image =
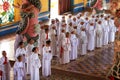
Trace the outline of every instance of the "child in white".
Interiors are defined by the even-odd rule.
[[[34,47],[32,50],[32,52],[33,52],[31,56],[31,61],[30,59],[31,63],[31,80],[40,80],[39,70],[41,66],[41,62],[38,55],[39,51],[38,47]]]
[[[87,52],[87,36],[85,30],[85,28],[81,28],[80,38],[81,40],[80,39],[81,43],[82,49],[81,55],[85,55]]]
[[[22,56],[21,55],[17,57],[17,61],[15,63],[13,68],[14,70],[14,80],[24,80],[25,74],[25,70],[24,72],[25,68],[24,70],[24,64],[22,60]]]
[[[30,57],[32,53],[32,49],[34,48],[34,40],[32,39],[30,39],[27,46],[26,47],[26,54],[27,58],[26,56],[27,60],[27,74],[30,74],[30,68],[31,64],[30,61]]]
[[[111,18],[110,21],[110,26],[109,24],[110,28],[110,33],[109,40],[110,42],[114,42],[115,40],[115,34],[117,30],[117,28],[115,26],[114,22],[114,18]]]
[[[103,33],[103,30],[101,21],[97,21],[99,22],[96,24],[95,32],[96,30],[96,46],[97,48],[101,48],[102,46],[102,39],[103,35],[102,37]]]
[[[51,47],[50,46],[51,42],[49,40],[47,41],[46,42],[46,46],[43,47],[43,52],[42,65],[42,75],[45,77],[47,77],[51,75],[51,62],[52,58]]]
[[[23,41],[22,43],[21,41],[19,44],[19,47],[17,48],[15,56],[15,57],[17,61],[17,57],[21,55],[23,58],[24,59],[22,59],[25,64],[26,60],[25,57],[26,59],[26,51],[24,45]]]
[[[70,55],[71,47],[71,43],[69,37],[70,36],[68,32],[67,31],[66,36],[63,40],[62,43],[63,50],[62,57],[62,64],[66,64],[70,62]]]
[[[70,59],[73,60],[77,59],[77,57],[78,51],[77,53],[78,49],[78,37],[77,39],[74,29],[71,33],[70,42],[71,40],[71,46]]]

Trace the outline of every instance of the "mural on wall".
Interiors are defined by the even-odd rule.
[[[22,3],[22,5],[19,5],[19,2],[18,4],[14,4],[14,7],[18,8],[19,9],[20,9],[21,20],[19,24],[19,30],[18,28],[17,33],[18,35],[23,37],[21,41],[27,42],[29,39],[32,39],[37,42],[37,41],[39,37],[39,35],[38,35],[40,28],[39,30],[40,26],[38,20],[38,16],[41,9],[41,4],[40,0],[23,0]],[[16,41],[16,42],[20,43],[17,41]]]
[[[12,5],[14,1],[15,0],[0,0],[0,24],[6,24],[10,22],[13,22],[14,20],[14,9]]]

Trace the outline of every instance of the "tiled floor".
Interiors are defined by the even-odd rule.
[[[72,62],[66,65],[61,65],[59,64],[53,65],[54,70],[55,69],[62,70],[71,72],[75,72],[75,73],[87,75],[95,77],[104,78],[104,80],[108,72],[110,67],[112,66],[113,58],[114,53],[113,48],[114,47],[113,44],[109,44],[111,45],[105,46],[101,49],[98,49],[93,52],[88,53],[88,54],[83,57],[79,57],[76,61],[72,61]]]
[[[52,76],[46,80],[98,80],[102,78],[102,80],[105,79],[106,74],[107,76],[108,68],[110,68],[112,65],[112,61],[114,52],[113,49],[114,48],[113,44],[110,44],[107,46],[102,47],[102,49],[97,49],[93,52],[86,53],[88,54],[84,56],[79,56],[79,58],[75,61],[73,61],[66,65],[61,65],[57,62],[56,57],[52,62]],[[2,37],[0,37],[0,54],[2,50],[6,50],[8,54],[8,56],[10,60],[14,60],[14,45],[13,47],[14,43],[15,35],[13,34],[10,35]],[[11,70],[11,80],[13,80],[13,73]],[[45,80],[41,77],[42,79],[40,80]],[[0,55],[1,57],[1,53]],[[75,76],[77,77],[74,77]]]

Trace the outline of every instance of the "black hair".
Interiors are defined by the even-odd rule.
[[[50,30],[47,28],[46,27],[45,32]]]
[[[66,32],[66,36],[70,34],[69,32]]]
[[[19,42],[19,46],[23,44],[25,42],[20,41],[22,42]]]
[[[19,60],[22,56],[20,55],[16,58]]]
[[[37,47],[34,47],[32,50],[33,53],[35,51]]]
[[[50,44],[51,42],[52,41],[48,40],[47,39],[46,44]]]

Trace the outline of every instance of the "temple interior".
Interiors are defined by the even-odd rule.
[[[111,70],[115,64],[115,60],[120,64],[120,58],[117,60],[115,53],[119,53],[120,56],[120,6],[120,0],[40,0],[40,6],[38,6],[38,4],[32,4],[32,1],[35,3],[34,0],[5,0],[0,0],[0,80],[54,80],[120,80],[120,65],[118,65],[119,66],[118,73],[116,72],[117,77],[113,75]],[[34,77],[39,76],[39,77],[32,79],[30,74],[27,74],[28,63],[24,64],[26,70],[25,75],[24,73],[26,79],[22,78],[15,79],[15,75],[14,68],[15,63],[19,60],[17,60],[19,56],[16,57],[17,51],[15,51],[15,43],[17,43],[20,39],[20,37],[17,42],[17,38],[16,40],[17,35],[21,35],[23,37],[22,40],[25,44],[27,46],[26,44],[28,44],[29,40],[33,39],[36,43],[35,46],[39,48],[38,52],[38,56],[41,63],[40,62],[41,67],[39,68],[38,69],[39,74],[34,75]],[[71,36],[70,41],[70,48],[73,52],[68,51],[70,60],[68,62],[64,63],[64,58],[66,61],[67,57],[67,55],[61,58],[61,54],[65,53],[65,50],[63,53],[58,49],[60,48],[61,50],[61,44],[62,46],[64,42],[65,43],[64,48],[67,44],[64,39],[58,40],[60,39],[65,26],[63,25],[67,25],[68,29],[71,22],[75,28],[71,28],[71,33],[66,27],[66,32],[70,32],[69,33],[70,35],[75,33],[76,30],[76,38],[78,38],[78,42],[74,43],[74,41],[73,40],[74,46],[78,47],[77,48],[75,53],[75,47],[73,47],[72,43],[72,39],[74,40]],[[55,45],[53,44],[56,43],[56,46],[51,46],[51,51],[48,53],[51,53],[52,49],[55,50],[55,53],[52,53],[52,58],[49,66],[46,61],[46,65],[51,69],[51,74],[47,75],[49,76],[44,77],[43,72],[43,63],[44,51],[42,51],[47,44],[47,40],[49,43],[49,36],[42,41],[42,38],[46,37],[45,32],[48,28],[50,33],[51,30],[51,34],[57,33],[54,35],[50,36],[50,39],[51,45]],[[93,22],[93,24],[97,22],[95,18],[93,21],[92,19],[93,16],[97,18],[97,16],[99,17],[98,22],[98,25],[100,20],[101,24],[103,28],[102,33],[103,38],[99,39],[99,37],[97,37],[97,31],[93,34],[91,29],[91,34],[90,32],[91,23]],[[8,62],[10,62],[11,70],[10,68],[9,79],[5,78],[2,78],[4,74],[4,70],[8,70],[5,68],[2,72],[2,70],[4,66],[1,66],[5,63],[2,63],[3,51],[6,51],[7,55]],[[106,26],[103,19],[100,19],[101,15],[105,15],[105,19],[107,18],[106,17],[112,20],[114,17],[114,22],[119,22],[117,23],[110,23],[108,27],[112,25],[116,31],[113,33],[116,34],[112,37],[112,41],[108,42],[111,37],[113,35],[109,33],[115,30],[108,28],[103,29],[106,27]],[[85,38],[82,42],[80,42],[82,34],[80,31],[86,32],[87,40],[87,44],[86,42],[83,46]],[[58,34],[58,28],[56,28],[55,32],[53,31],[55,26],[58,27],[57,24],[57,18],[59,21],[61,29]],[[78,29],[78,28],[83,20],[85,24],[85,25],[81,27],[86,27],[79,30]],[[71,55],[69,54],[75,54],[77,51],[77,58],[73,59],[71,59]],[[69,23],[68,20],[71,14],[73,20]],[[77,24],[77,20],[79,14],[81,14],[81,18]],[[35,37],[35,34],[39,35],[40,36],[37,41]],[[97,24],[95,24],[92,29],[97,30],[96,26]],[[106,36],[107,29],[109,30],[108,35],[108,40]],[[23,5],[29,2],[31,1],[31,3],[26,6]],[[89,20],[88,22],[84,20],[84,19],[88,18]],[[103,43],[96,43],[99,42],[99,40],[103,41]],[[31,6],[27,8],[29,9],[23,9],[25,8],[30,5]],[[74,18],[76,19],[76,23],[74,22]],[[52,24],[56,21],[56,25]],[[53,40],[55,35],[55,43]],[[63,63],[59,60],[63,59]],[[28,36],[25,35],[29,35],[29,39],[27,40]],[[38,27],[40,28],[38,28],[34,27],[34,25]],[[34,64],[38,66],[39,63]],[[38,1],[39,3],[39,0],[35,0],[36,2]],[[28,14],[27,11],[31,11]],[[103,22],[105,24],[103,26],[102,24]],[[117,10],[118,12],[119,15],[117,15]],[[25,1],[26,3],[22,4]],[[33,30],[36,29],[36,32]],[[28,51],[25,48],[26,52]],[[34,50],[32,49],[31,53]],[[44,30],[42,33],[42,29]],[[94,36],[92,40],[91,38]],[[108,41],[107,43],[106,41],[107,39]],[[34,74],[34,70],[32,73]],[[32,20],[30,19],[35,18]],[[22,13],[23,10],[23,15]],[[38,23],[39,25],[36,24]],[[80,40],[79,38],[80,35]],[[67,50],[66,53],[67,54]]]

